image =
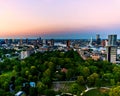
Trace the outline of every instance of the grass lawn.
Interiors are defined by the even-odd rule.
[[[84,94],[83,96],[109,96],[107,95],[106,94],[108,90],[104,89],[95,89],[91,90]]]

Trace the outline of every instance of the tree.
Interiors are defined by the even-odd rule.
[[[38,74],[36,66],[31,66],[30,71],[33,76],[35,75],[39,75]]]
[[[88,78],[87,76],[87,80],[89,84],[90,85],[95,85],[98,79],[99,75],[96,73],[91,74]]]
[[[66,73],[66,76],[67,80],[71,79],[74,75],[74,70],[72,69],[68,69]]]
[[[55,69],[55,64],[53,62],[49,62],[48,65],[49,68],[53,73]]]
[[[73,83],[70,87],[69,91],[73,94],[77,94],[78,91],[80,91],[79,86],[77,83]]]
[[[45,77],[48,76],[46,77],[51,77],[52,72],[51,71],[49,68],[46,70],[45,71],[43,74],[44,78]]]
[[[82,85],[86,82],[85,81],[83,76],[78,76],[77,79],[77,83],[81,85]]]
[[[8,70],[12,70],[12,65],[11,67],[12,63],[11,65],[11,60],[7,58],[6,58],[3,63],[4,63],[5,67],[6,65],[5,70],[10,71]]]
[[[81,71],[83,76],[86,78],[88,75],[89,77],[90,71],[88,67],[83,67],[82,71]]]
[[[42,83],[43,83],[49,86],[51,85],[51,78],[47,76],[42,78],[41,77]]]
[[[23,82],[23,78],[21,77],[17,77],[15,81],[15,85],[22,85]]]
[[[109,94],[109,96],[120,96],[120,86],[116,86],[118,87],[111,88]]]
[[[3,87],[5,91],[8,91],[9,90],[8,85],[9,87],[9,84],[6,80],[3,84]]]
[[[31,87],[29,91],[29,95],[32,96],[37,96],[37,89],[33,87]]]
[[[119,66],[115,66],[113,69],[113,76],[115,80],[115,81],[119,81],[120,79],[120,67]]]
[[[37,85],[37,89],[39,94],[43,94],[43,92],[46,88],[47,90],[47,87],[44,83],[40,82],[38,82]]]
[[[114,79],[110,79],[110,83],[113,87],[115,84],[115,80]]]
[[[47,96],[55,96],[55,91],[50,89],[46,89],[45,91],[44,89],[44,94]]]
[[[97,72],[98,68],[95,66],[92,65],[90,66],[89,67],[91,74],[95,72]]]
[[[104,75],[103,73],[102,79],[105,81],[110,82],[110,78],[111,80],[113,78],[113,74],[111,73],[105,73]]]

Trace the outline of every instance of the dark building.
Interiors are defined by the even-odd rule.
[[[107,46],[107,60],[112,63],[116,63],[117,55],[117,48],[114,46]]]
[[[9,39],[9,44],[12,44],[12,39]]]
[[[8,44],[8,39],[5,39],[5,44]]]
[[[97,34],[96,37],[96,44],[99,45],[101,44],[101,39],[99,34]]]
[[[106,44],[105,40],[102,40],[101,42],[101,46],[103,46],[103,48]]]
[[[51,41],[51,46],[54,46],[54,39],[49,40]]]
[[[40,36],[38,39],[37,37],[37,44],[41,45],[42,44],[42,40]]]
[[[43,39],[42,42],[43,47],[44,46],[47,45],[47,40]]]
[[[108,38],[108,46],[116,46],[117,42],[117,35],[109,35]]]
[[[108,45],[106,49],[107,49],[107,60],[112,63],[116,63],[117,55],[117,44],[116,46],[117,39],[117,35],[109,35],[108,38]]]
[[[67,48],[70,48],[71,43],[70,40],[67,40]]]
[[[25,40],[27,45],[29,42],[28,38],[25,38],[27,39]]]
[[[38,41],[41,42],[42,38],[41,40],[41,36],[40,38],[39,36]]]
[[[22,45],[23,43],[23,39],[20,39],[20,40],[19,44]]]

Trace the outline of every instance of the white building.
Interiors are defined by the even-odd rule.
[[[24,59],[30,56],[30,52],[28,51],[21,51],[20,58],[20,59]]]

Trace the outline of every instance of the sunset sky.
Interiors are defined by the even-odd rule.
[[[38,37],[40,36],[44,38],[58,38],[62,39],[67,38],[77,38],[75,39],[84,38],[88,38],[92,37],[94,38],[96,34],[100,34],[102,38],[107,38],[108,33],[109,34],[118,34],[118,38],[120,38],[120,33],[119,35],[120,29],[120,0],[0,0],[0,38],[15,38]]]

